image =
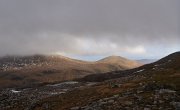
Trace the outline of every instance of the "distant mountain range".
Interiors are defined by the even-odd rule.
[[[135,61],[139,62],[143,64],[147,64],[152,63],[158,60],[159,59],[139,59],[141,60],[137,60]]]
[[[126,58],[121,57],[117,56],[111,56],[98,61],[92,62],[78,60],[58,55],[49,56],[41,55],[35,55],[33,56],[26,56],[22,57],[18,56],[8,56],[0,58],[0,88],[3,87],[25,86],[32,86],[38,84],[49,83],[67,80],[71,80],[76,78],[80,78],[90,74],[103,73],[114,71],[130,69],[135,68],[141,66],[141,64],[135,61],[126,59]]]
[[[120,71],[116,71],[110,72],[103,74],[97,74],[89,75],[81,79],[82,80],[86,81],[95,82],[107,80],[116,78],[124,76],[136,74],[138,75],[138,73],[143,73],[147,75],[149,73],[158,73],[159,71],[163,71],[167,73],[175,72],[174,73],[174,74],[178,73],[180,70],[180,52],[176,52],[176,53],[171,54],[153,63],[148,64],[141,66],[137,68],[126,70]]]

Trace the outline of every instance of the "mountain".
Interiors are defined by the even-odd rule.
[[[70,81],[60,82],[29,88],[24,89],[18,88],[10,88],[0,91],[0,108],[8,110],[19,110],[23,109],[40,110],[103,110],[129,110],[133,109],[138,110],[179,110],[180,106],[180,52],[176,52],[165,57],[153,63],[144,65],[139,67],[127,70],[119,70],[111,72],[100,74],[102,73],[88,75],[83,78],[77,79]],[[106,62],[110,58],[106,58],[97,62]]]
[[[135,61],[139,62],[143,64],[147,64],[152,63],[158,60],[156,59],[139,59],[141,60],[137,60]]]
[[[127,59],[123,57],[117,56],[111,56],[107,57],[96,62],[102,63],[113,64],[125,69],[128,68],[137,67],[141,65],[141,64],[135,61]]]
[[[137,68],[127,70],[123,71],[118,71],[110,72],[103,74],[97,74],[89,75],[81,79],[81,80],[90,81],[102,81],[106,80],[120,77],[128,75],[133,75],[139,73],[145,73],[145,74],[158,72],[162,71],[166,71],[168,73],[172,71],[179,71],[180,63],[180,52],[176,52],[176,53],[171,54],[153,63],[148,64],[141,66]]]
[[[51,96],[38,102],[34,107],[34,110],[43,109],[46,107],[43,105],[48,105],[49,109],[60,110],[58,109],[65,110],[69,109],[74,110],[116,110],[123,109],[127,110],[131,109],[140,110],[158,110],[156,109],[164,110],[168,109],[173,110],[179,110],[180,106],[180,52],[176,52],[161,59],[153,63],[142,66],[134,69],[122,71],[111,72],[103,74],[90,75],[77,81],[83,82],[87,82],[92,81],[93,83],[99,81],[99,83],[95,83],[93,86],[76,87],[77,89],[72,90],[65,93],[54,96]]]
[[[122,70],[134,68],[140,66],[140,64],[135,61],[128,60],[124,58],[120,57],[109,57],[99,61],[93,62],[84,61],[73,59],[66,57],[58,55],[49,56],[41,55],[36,55],[32,56],[23,56],[25,57],[17,56],[8,56],[0,58],[0,83],[1,87],[5,87],[24,86],[32,86],[38,84],[49,83],[67,80],[71,80],[76,78],[80,78],[90,74],[100,73],[104,73],[112,71]]]

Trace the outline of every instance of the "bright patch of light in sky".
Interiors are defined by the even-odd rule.
[[[128,53],[135,54],[145,54],[146,52],[145,48],[143,46],[139,45],[140,46],[130,47],[126,47],[125,49]]]

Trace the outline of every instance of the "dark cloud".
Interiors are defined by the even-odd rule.
[[[180,8],[179,0],[0,0],[0,55],[13,54],[21,54],[50,53],[57,52],[65,54],[84,55],[90,55],[125,54],[125,55],[132,54],[147,54],[158,51],[160,51],[151,49],[157,47],[162,49],[162,51],[166,53],[172,50],[178,50],[180,41],[179,30],[178,26],[180,25],[179,19],[179,6]]]

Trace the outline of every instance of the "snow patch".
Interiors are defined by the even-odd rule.
[[[176,91],[168,89],[160,89],[159,92],[160,94],[165,93],[175,93]]]
[[[67,92],[51,92],[53,93],[49,93],[52,95],[63,94]]]
[[[67,81],[69,82],[64,82],[56,84],[50,85],[47,86],[56,86],[67,85],[71,85],[79,83],[75,81]]]
[[[13,93],[20,93],[22,91],[12,90],[10,91]]]
[[[168,60],[168,62],[171,62],[171,60]]]
[[[85,85],[90,86],[92,86],[98,83],[94,82],[89,82]]]
[[[133,73],[138,73],[144,71],[146,69],[142,69],[140,70]]]
[[[155,66],[154,64],[155,67],[160,66],[156,64]]]

